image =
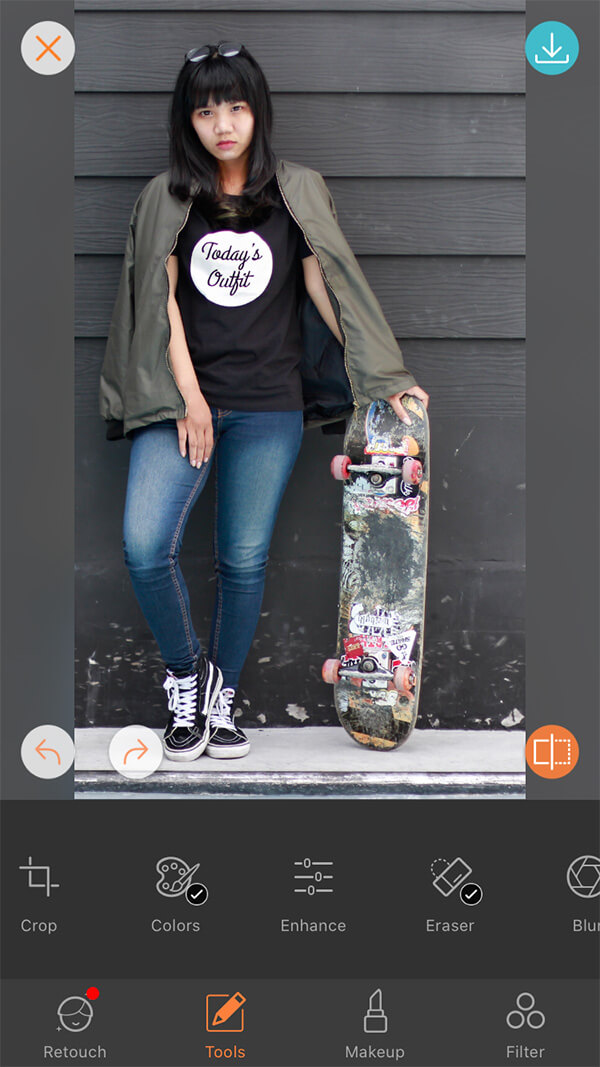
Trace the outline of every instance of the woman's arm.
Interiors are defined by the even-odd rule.
[[[302,260],[304,275],[305,287],[316,308],[326,324],[342,345],[344,343],[339,328],[320,269],[317,257],[313,255]],[[395,394],[387,399],[400,420],[410,426],[411,420],[401,401],[401,397],[408,394],[418,397],[427,409],[429,398],[427,393],[417,385],[400,393]]]
[[[184,419],[177,420],[180,452],[185,458],[187,441],[190,465],[198,467],[209,459],[213,446],[213,436],[212,419],[210,409],[200,389],[189,352],[180,310],[175,296],[178,278],[178,258],[172,254],[167,261],[167,270],[169,281],[169,293],[167,306],[170,329],[169,357],[177,385],[186,403],[187,415]]]

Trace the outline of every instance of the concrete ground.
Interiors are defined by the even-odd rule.
[[[108,745],[115,731],[109,728],[76,729],[75,787],[78,798],[106,798],[131,796],[200,798],[207,797],[332,797],[345,798],[404,797],[408,798],[453,797],[522,798],[525,790],[524,732],[491,731],[416,730],[405,746],[389,752],[377,752],[354,743],[340,727],[279,728],[247,730],[252,747],[248,756],[235,760],[214,760],[204,755],[192,763],[174,763],[165,759],[151,777],[133,782],[117,774],[108,761]]]

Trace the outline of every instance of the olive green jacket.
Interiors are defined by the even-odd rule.
[[[300,367],[312,400],[306,400],[307,419],[322,423],[348,413],[355,406],[407,390],[417,383],[404,367],[401,351],[365,278],[339,226],[333,202],[321,174],[297,164],[281,161],[275,173],[283,199],[318,259],[345,344],[343,349],[322,322],[315,331],[315,314],[305,334],[306,368]],[[181,201],[168,192],[168,172],[163,172],[148,183],[139,196],[132,213],[121,276],[101,374],[100,410],[108,425],[107,436],[113,438],[156,421],[184,418],[187,408],[176,383],[169,359],[168,280],[166,262],[187,219],[193,199]],[[326,395],[322,404],[317,403],[321,375]],[[332,367],[339,384],[332,386]]]

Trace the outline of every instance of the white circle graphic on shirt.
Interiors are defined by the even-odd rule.
[[[190,266],[190,274],[197,289],[211,302],[224,306],[239,306],[252,302],[264,292],[272,276],[273,258],[269,245],[256,232],[237,233],[226,230],[207,234],[197,242],[192,252]]]

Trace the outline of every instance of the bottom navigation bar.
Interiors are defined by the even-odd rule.
[[[526,976],[495,980],[377,980],[376,975],[364,979],[264,980],[233,976],[179,980],[113,979],[93,974],[61,980],[7,980],[4,984],[4,1034],[2,1063],[16,1067],[37,1067],[56,1062],[75,1064],[101,1063],[115,1067],[189,1067],[229,1062],[262,1067],[337,1067],[365,1063],[396,1063],[437,1067],[501,1067],[535,1060],[549,1067],[597,1067],[600,1057],[597,1021],[598,983],[592,980],[557,980]],[[127,946],[123,944],[119,965],[127,964]]]

